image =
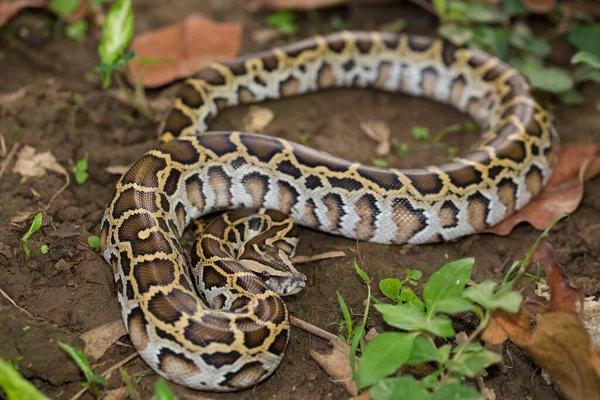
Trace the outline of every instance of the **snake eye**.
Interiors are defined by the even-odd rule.
[[[259,277],[264,281],[266,281],[270,279],[270,274],[267,272],[264,271],[260,273]]]

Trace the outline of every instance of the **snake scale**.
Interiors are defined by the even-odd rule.
[[[290,331],[288,312],[279,294],[295,293],[304,286],[304,278],[290,263],[297,239],[292,222],[333,234],[377,243],[429,243],[450,240],[487,229],[526,205],[546,184],[556,163],[560,143],[549,114],[531,96],[527,82],[516,70],[482,51],[456,48],[440,39],[372,32],[342,32],[318,37],[206,67],[193,78],[186,80],[159,130],[161,145],[142,156],[118,182],[115,195],[106,210],[101,229],[103,256],[113,269],[123,318],[132,342],[143,359],[159,374],[175,382],[200,390],[231,391],[254,385],[272,374],[282,359]],[[408,170],[379,168],[348,161],[281,139],[242,132],[206,132],[208,122],[226,107],[341,87],[371,88],[420,96],[448,104],[470,115],[485,132],[470,152],[440,165]],[[191,269],[178,240],[192,220],[219,210],[237,210],[221,216],[201,233],[193,251]]]

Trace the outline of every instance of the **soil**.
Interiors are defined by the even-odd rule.
[[[8,150],[17,144],[33,146],[38,151],[52,151],[59,163],[70,171],[77,160],[88,158],[89,178],[82,186],[73,182],[48,205],[41,230],[28,242],[34,254],[31,261],[25,262],[20,240],[32,221],[18,217],[43,211],[54,194],[66,183],[63,176],[53,173],[38,179],[23,179],[11,170],[14,160],[0,179],[0,288],[34,319],[0,296],[0,357],[13,360],[22,355],[20,372],[51,398],[68,399],[81,389],[82,375],[55,343],[57,339],[81,348],[80,333],[121,318],[109,265],[86,243],[89,236],[99,234],[99,222],[119,176],[106,173],[106,167],[128,165],[156,144],[157,121],[148,121],[83,76],[97,64],[98,31],[92,32],[83,44],[53,34],[50,23],[54,17],[45,11],[26,10],[3,29],[0,38],[0,94],[14,96],[1,103],[0,126]],[[480,234],[450,243],[420,246],[387,246],[353,241],[302,228],[299,255],[312,255],[334,250],[344,250],[346,257],[299,265],[299,269],[310,278],[306,290],[286,300],[292,315],[336,333],[333,323],[342,320],[335,293],[339,291],[359,321],[367,290],[353,270],[353,260],[357,257],[376,283],[382,278],[403,276],[405,267],[423,270],[424,280],[446,262],[468,256],[476,258],[473,281],[500,280],[514,260],[521,259],[540,233],[527,225],[520,225],[507,237]],[[436,132],[451,124],[464,123],[469,118],[443,105],[402,95],[360,90],[337,90],[263,104],[275,113],[275,119],[266,129],[266,133],[296,141],[303,135],[310,135],[309,145],[338,156],[372,164],[377,144],[359,129],[360,121],[383,120],[390,126],[393,135],[410,146],[408,155],[387,157],[393,167],[413,167],[442,161],[446,155],[410,138],[410,128],[419,124]],[[294,327],[284,361],[273,376],[255,388],[235,394],[209,394],[212,399],[267,399],[347,399],[347,393],[331,380],[309,355],[309,350],[327,351],[327,343]],[[600,223],[600,178],[585,184],[585,194],[579,209],[548,236],[568,274],[591,296],[600,291],[599,247],[593,247],[590,235]],[[253,42],[249,33],[263,26],[264,14],[247,12],[244,2],[226,1],[217,2],[140,0],[135,3],[136,32],[143,32],[176,22],[192,12],[203,12],[218,21],[241,21],[245,28],[242,55],[281,43],[277,41],[259,45]],[[357,5],[320,12],[324,26],[313,25],[303,13],[299,17],[299,37],[309,37],[316,29],[331,30],[327,22],[334,14],[344,18],[352,29],[373,29],[401,17],[408,21],[408,32],[435,36],[436,18],[407,2],[387,6]],[[490,367],[484,381],[499,399],[553,399],[560,398],[541,376],[540,370],[527,354],[509,343],[502,351],[507,368]],[[556,106],[556,126],[564,142],[600,142],[599,86],[582,87],[586,102],[581,107]],[[95,362],[99,373],[133,353],[126,335]],[[144,398],[150,398],[157,377],[139,357],[125,366],[130,375],[142,376],[140,385]],[[212,126],[216,130],[238,130],[249,107],[241,107],[224,112]],[[478,135],[470,133],[449,134],[445,142],[465,151]],[[555,60],[565,64],[572,51],[562,40],[553,44]],[[478,321],[467,316],[453,319],[456,331],[472,331]],[[166,90],[149,92],[152,99],[166,104],[176,89],[176,83]],[[194,398],[197,393],[171,383],[171,388],[181,398]],[[375,312],[370,314],[369,327],[384,330],[382,318]],[[122,384],[118,373],[113,373],[108,386],[114,390]],[[77,106],[72,96],[78,92],[84,100]],[[43,243],[50,247],[46,256],[39,252]],[[524,294],[534,297],[531,287]]]

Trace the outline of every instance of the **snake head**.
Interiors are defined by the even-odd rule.
[[[255,253],[256,257],[239,260],[242,265],[257,275],[267,287],[282,296],[297,294],[306,286],[306,276],[298,271],[294,266],[288,254],[284,251],[275,247],[269,246],[261,246],[261,249]]]

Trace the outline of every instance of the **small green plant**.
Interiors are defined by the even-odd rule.
[[[265,19],[266,25],[272,28],[276,29],[282,34],[289,37],[294,36],[297,32],[298,28],[296,22],[296,15],[291,11],[279,11],[274,13],[268,14]]]
[[[25,326],[21,328],[23,332],[26,332],[31,329],[31,326],[27,326],[29,325]]]
[[[17,364],[0,358],[0,394],[4,394],[8,400],[48,400],[48,398],[41,393],[18,372],[19,369]]]
[[[35,216],[31,225],[29,229],[21,239],[22,248],[25,254],[25,260],[28,261],[31,259],[32,254],[28,246],[28,241],[34,233],[38,231],[41,227],[42,223],[42,213],[35,214]]]
[[[79,110],[81,106],[83,99],[82,95],[78,93],[73,93],[72,98],[74,105],[69,109],[70,125],[71,130],[74,130],[76,127],[76,119],[77,113]]]
[[[80,185],[81,185],[86,182],[89,176],[88,171],[87,173],[88,166],[88,162],[85,158],[78,161],[72,171],[74,172],[76,182]]]
[[[83,352],[74,348],[67,344],[59,341],[58,344],[76,363],[84,374],[87,382],[82,382],[81,386],[88,389],[94,397],[99,398],[107,385],[107,381],[105,377],[95,374],[91,368]]]
[[[453,146],[449,146],[442,142],[445,135],[451,132],[461,131],[472,132],[476,132],[477,128],[471,121],[464,124],[456,124],[447,126],[433,136],[431,136],[428,128],[420,126],[414,126],[411,131],[412,137],[416,140],[427,141],[435,148],[446,152],[449,158],[455,157],[458,149]]]
[[[121,367],[119,370],[120,373],[127,392],[127,397],[131,400],[141,400],[141,396],[137,390],[136,386],[142,378],[138,377],[131,378],[127,372]]]
[[[310,135],[306,134],[302,134],[300,137],[300,142],[303,144],[307,144],[311,138]]]
[[[51,0],[49,4],[51,10],[57,14],[58,18],[54,23],[54,34],[56,38],[60,36],[64,26],[67,25],[64,31],[67,37],[76,41],[83,42],[86,40],[87,36],[88,23],[84,20],[80,20],[69,24],[66,21],[69,15],[73,14],[81,5],[81,0]]]
[[[45,244],[40,247],[40,251],[42,255],[46,255],[49,251],[49,246],[46,244]]]
[[[386,160],[382,158],[377,158],[373,160],[373,165],[377,167],[384,168],[389,166],[389,162]]]
[[[101,249],[101,239],[97,236],[91,236],[89,237],[88,238],[88,245],[93,249],[96,251],[100,251]]]
[[[404,156],[408,151],[409,147],[408,148],[408,144],[399,142],[397,138],[392,138],[391,141],[392,146],[396,154],[400,157]]]
[[[161,379],[158,379],[155,385],[155,400],[176,400],[176,398],[169,388],[168,384],[167,383],[164,379],[160,378]]]
[[[335,15],[331,17],[330,22],[331,27],[336,30],[343,30],[348,29],[350,28],[350,24],[340,16],[339,15]]]

